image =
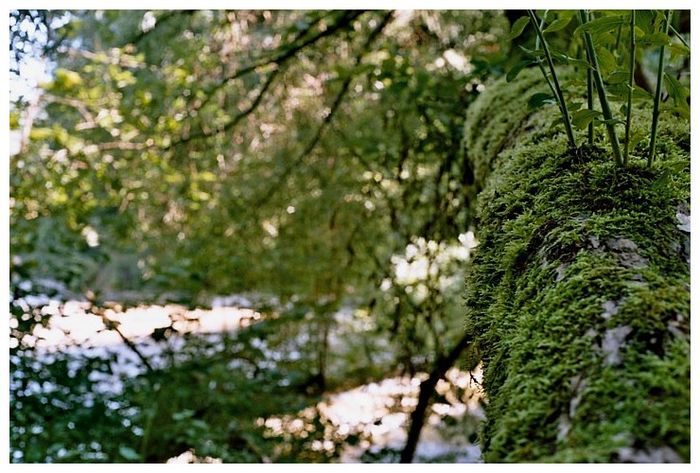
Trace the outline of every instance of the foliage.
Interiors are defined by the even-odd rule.
[[[529,11],[528,16],[517,19],[512,28],[510,38],[515,40],[531,24],[537,33],[535,51],[520,46],[527,58],[510,69],[507,78],[512,81],[527,66],[537,63],[553,95],[548,97],[539,91],[527,104],[534,108],[545,105],[552,98],[559,106],[571,148],[577,147],[569,121],[580,129],[589,128],[589,144],[593,144],[594,125],[605,125],[615,161],[618,165],[627,165],[629,148],[643,138],[629,136],[629,125],[632,102],[651,98],[648,92],[634,84],[635,65],[639,56],[649,55],[652,48],[659,47],[658,69],[654,98],[655,105],[647,154],[649,166],[653,160],[656,129],[662,87],[665,77],[669,77],[667,91],[675,107],[667,108],[689,120],[688,107],[689,84],[682,85],[675,76],[664,74],[664,54],[666,46],[672,50],[671,58],[688,57],[690,53],[687,42],[677,31],[669,33],[670,13],[631,10],[626,12],[596,12],[596,18],[590,19],[588,10],[579,11],[579,27],[573,28],[574,11],[553,12],[545,11],[541,23],[534,11]],[[578,96],[572,96],[568,105],[558,81],[554,61],[577,68],[582,68],[586,71],[588,86],[587,96],[588,108],[583,108]],[[573,29],[574,39],[566,44],[564,50],[551,52],[544,34],[562,31],[567,28]],[[625,124],[625,149],[624,158],[619,145],[616,130],[618,124]],[[591,77],[594,80],[601,111],[594,110],[593,105]],[[615,117],[610,102],[623,102],[627,104],[621,104],[619,113],[625,116],[624,120]],[[632,39],[628,47],[619,40],[626,33]],[[582,80],[572,75],[569,85],[581,84]],[[548,73],[542,65],[543,60],[547,61],[549,68]],[[585,51],[584,59],[579,58],[580,51]],[[543,48],[540,54],[539,45]]]
[[[28,130],[19,153],[11,157],[11,227],[12,277],[18,327],[13,332],[19,374],[37,351],[26,336],[50,319],[39,307],[23,307],[21,285],[33,281],[32,297],[42,293],[35,282],[49,278],[65,284],[72,297],[92,300],[96,312],[109,300],[128,305],[169,300],[189,306],[207,305],[215,295],[244,292],[275,295],[279,307],[300,312],[303,318],[274,325],[281,346],[299,331],[313,334],[295,365],[261,371],[254,380],[209,356],[195,339],[186,342],[196,349],[189,362],[135,378],[116,399],[128,407],[109,413],[131,423],[131,430],[113,437],[109,421],[68,436],[31,437],[22,407],[13,419],[12,444],[19,461],[164,460],[186,448],[230,461],[256,461],[263,457],[291,460],[307,449],[314,436],[285,454],[272,454],[281,442],[264,439],[255,418],[304,407],[321,391],[349,387],[382,376],[425,370],[461,336],[460,279],[469,249],[457,239],[469,230],[472,171],[460,151],[464,111],[506,50],[503,35],[507,22],[500,12],[262,11],[78,11],[52,13],[67,20],[54,33],[67,38],[52,54],[52,81],[42,85],[35,115],[16,103],[18,131]],[[346,307],[355,308],[374,332],[344,335],[345,348],[329,347],[337,324],[333,314]],[[81,392],[94,389],[86,376],[67,377],[65,360],[36,374]],[[74,416],[104,415],[72,399],[65,413],[49,423],[53,411],[39,409],[36,417],[60,430]],[[206,399],[210,382],[223,387],[214,403],[188,408],[188,401]],[[30,394],[16,391],[18,406],[40,406],[43,394]],[[162,427],[160,434],[143,440],[149,422]],[[101,446],[99,455],[79,435],[90,436]],[[274,386],[279,376],[296,379],[288,386]],[[255,347],[246,345],[241,356],[258,357]],[[109,373],[110,363],[92,368]],[[398,269],[409,267],[415,274],[409,277]],[[152,403],[160,395],[169,402]],[[313,460],[333,459],[320,454]]]

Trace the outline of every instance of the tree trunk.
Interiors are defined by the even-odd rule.
[[[502,462],[649,462],[688,462],[690,453],[690,342],[689,227],[690,168],[688,123],[667,113],[660,126],[662,158],[649,170],[644,164],[642,149],[632,150],[628,168],[616,166],[601,133],[595,147],[570,152],[554,105],[532,112],[526,104],[532,93],[546,91],[537,70],[523,72],[516,82],[491,84],[469,110],[465,131],[466,152],[475,170],[475,184],[479,191],[476,228],[480,242],[467,273],[467,321],[484,364],[484,386],[488,402],[482,440],[484,460]],[[633,130],[650,130],[651,107],[644,103],[633,110]],[[572,95],[584,96],[583,91],[569,90]]]
[[[468,346],[471,340],[470,334],[465,334],[447,355],[436,360],[428,379],[421,383],[419,393],[418,402],[411,416],[411,421],[406,444],[401,453],[400,463],[411,463],[413,459],[423,425],[425,421],[425,415],[431,398],[434,393],[437,383],[456,362],[460,355]]]

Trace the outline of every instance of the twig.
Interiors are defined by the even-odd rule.
[[[80,113],[84,120],[84,123],[76,125],[76,130],[83,130],[97,127],[98,126],[94,117],[85,104],[85,103],[79,100],[54,95],[52,94],[46,93],[42,96],[47,102],[51,102],[72,107],[76,109]]]
[[[557,97],[557,94],[553,84],[548,75],[543,64],[542,60],[539,56],[537,59],[537,64],[550,90],[555,97]],[[540,29],[544,28],[548,11],[549,10],[545,10],[542,19],[540,23]],[[539,50],[540,46],[540,37],[536,35],[535,42],[535,50]]]
[[[97,308],[93,306],[91,309],[93,314],[98,315],[101,317],[104,324],[109,330],[113,330],[120,336],[122,340],[129,349],[134,352],[146,368],[148,372],[152,373],[155,371],[153,367],[145,356],[131,340],[129,340],[119,328],[119,322],[115,321],[109,319],[101,308]]]
[[[117,53],[111,53],[108,55],[104,53],[97,53],[83,49],[67,48],[66,53],[72,57],[81,57],[93,61],[105,64],[119,65],[121,67],[129,69],[142,69],[147,66],[144,63],[140,62],[133,56],[123,57]]]
[[[37,95],[29,104],[24,115],[24,121],[21,132],[20,141],[20,153],[24,153],[29,143],[30,137],[34,122],[40,111],[39,103],[43,95]]]
[[[270,73],[254,99],[250,106],[243,110],[227,123],[211,132],[202,131],[197,133],[192,134],[164,146],[160,146],[160,150],[167,150],[172,148],[197,139],[203,139],[218,135],[225,132],[229,131],[233,128],[243,119],[255,111],[262,101],[263,97],[270,87],[281,70],[279,67]]]
[[[285,47],[281,48],[281,52],[271,58],[262,59],[243,67],[232,74],[224,78],[207,92],[206,97],[196,108],[201,109],[211,98],[220,89],[232,81],[241,77],[257,69],[272,65],[280,66],[303,49],[318,42],[318,41],[339,31],[351,24],[353,20],[359,17],[363,11],[344,12],[338,21],[326,29],[310,37],[298,44],[285,45]],[[305,32],[296,39],[303,38],[306,33]]]

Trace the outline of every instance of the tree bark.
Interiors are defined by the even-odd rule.
[[[450,351],[447,355],[439,358],[435,361],[434,366],[428,378],[421,383],[419,393],[418,402],[411,416],[411,421],[406,444],[401,453],[400,463],[412,463],[420,436],[430,399],[434,393],[437,383],[456,362],[460,355],[469,345],[472,337],[467,333],[465,334]]]
[[[688,123],[667,113],[660,122],[659,142],[664,156],[649,170],[644,164],[643,149],[631,150],[629,167],[617,166],[600,133],[595,146],[569,151],[562,127],[556,124],[558,110],[550,105],[534,112],[526,104],[532,93],[546,91],[538,70],[525,71],[514,83],[493,83],[470,108],[465,128],[465,150],[474,168],[478,197],[477,222],[479,245],[469,266],[466,284],[467,321],[484,366],[484,388],[488,401],[481,445],[486,462],[683,462],[690,457],[690,313],[689,228],[690,168]],[[641,103],[633,111],[632,130],[650,130],[651,104]],[[584,97],[584,91],[569,90],[570,95]]]

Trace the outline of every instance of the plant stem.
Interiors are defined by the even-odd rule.
[[[659,112],[659,108],[660,102],[664,68],[664,60],[665,44],[660,47],[657,75],[657,81],[654,102],[649,150],[647,165],[650,167],[653,161],[655,153],[656,140]],[[667,36],[669,27],[671,12],[670,10],[666,10],[665,15],[664,32]]]
[[[594,110],[593,85],[593,75],[592,70],[589,66],[587,69],[587,104],[589,110]],[[594,139],[595,133],[594,122],[592,119],[588,126],[588,142],[590,146],[594,146]],[[586,48],[586,56],[590,65],[591,61]]]
[[[593,85],[593,81],[592,70],[590,66],[591,60],[587,48],[584,44],[584,54],[588,62],[589,68],[588,66],[586,71],[587,75],[587,108],[590,110],[594,110]],[[592,119],[588,126],[588,144],[593,147],[594,144],[594,123]]]
[[[537,64],[549,88],[553,95],[553,96],[557,97],[557,103],[558,99],[556,91],[540,59],[538,59]],[[545,10],[543,17],[540,24],[540,29],[544,28],[545,23],[548,10]],[[536,36],[535,45],[535,50],[539,50],[540,46],[540,38]]]
[[[669,24],[669,29],[681,42],[686,48],[690,49],[690,46],[686,39],[679,33],[673,25]]]
[[[620,148],[616,133],[611,110],[608,102],[604,84],[599,68],[597,58],[590,33],[584,31],[584,39],[586,46],[600,103],[601,108],[616,164],[621,166],[622,158]],[[586,10],[580,10],[580,18],[582,25],[588,22],[588,14]]]
[[[624,164],[626,167],[628,163],[630,135],[632,99],[634,83],[634,76],[636,61],[635,21],[636,11],[631,9],[630,16],[630,56],[629,60],[630,64],[628,87],[627,108],[626,112],[625,133]]]
[[[589,110],[594,110],[593,89],[593,81],[592,70],[588,67],[587,74],[587,104]],[[592,119],[588,126],[588,144],[593,147],[594,141],[594,124]],[[589,60],[590,63],[590,57]]]
[[[538,19],[534,10],[527,10],[534,28],[541,43],[543,51],[547,61],[552,77],[552,83],[554,91],[560,106],[560,110],[563,116],[566,133],[569,141],[570,147],[576,148],[576,145],[568,111],[557,77],[553,61],[548,46],[538,22]]]

